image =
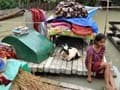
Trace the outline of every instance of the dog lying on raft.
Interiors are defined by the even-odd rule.
[[[62,57],[63,60],[69,61],[80,58],[81,57],[80,53],[77,48],[73,47],[69,47],[66,43],[65,45],[62,45],[62,49],[59,51],[61,52],[59,52]]]

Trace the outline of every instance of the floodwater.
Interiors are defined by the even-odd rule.
[[[112,61],[113,65],[116,65],[119,69],[120,65],[120,53],[113,45],[108,39],[106,42],[106,58],[108,61]],[[106,11],[104,10],[98,10],[95,16],[94,17],[94,18],[98,25],[99,29],[100,32],[104,33],[105,27]],[[117,10],[118,11],[112,10],[110,10],[108,14],[108,21],[120,21],[120,9],[119,11]],[[107,30],[105,31],[108,31],[110,26],[111,25],[107,24]]]
[[[91,87],[96,90],[102,90],[103,88],[103,84],[104,86],[103,80],[94,79],[92,84],[87,83],[86,79],[85,81],[86,78],[74,76],[48,76],[48,75],[45,77],[51,78],[57,80],[63,81],[76,84],[78,85],[90,87],[91,89]],[[11,30],[15,27],[26,24],[24,22],[24,18],[22,15],[21,17],[17,17],[17,18],[10,19],[0,22],[0,39],[1,39],[5,36],[11,33]],[[106,57],[108,61],[112,61],[113,65],[116,65],[119,69],[120,65],[120,53],[112,44],[109,40],[107,40],[106,45]],[[103,32],[102,33],[104,32],[105,23],[106,11],[104,10],[98,10],[94,17],[94,19],[97,23],[99,27],[99,32]],[[116,21],[120,21],[120,11],[116,11],[110,10],[110,12],[108,14],[108,21],[112,21],[110,20]],[[107,32],[108,30],[110,25],[108,23],[107,26]]]

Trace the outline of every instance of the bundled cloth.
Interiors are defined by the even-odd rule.
[[[1,74],[6,70],[7,62],[8,62],[7,59],[12,58],[16,58],[16,55],[14,49],[12,48],[13,47],[8,44],[4,43],[0,43],[0,86],[2,84],[7,85],[12,81],[10,80],[9,80]]]
[[[92,28],[88,27],[79,26],[79,25],[72,24],[72,32],[78,35],[87,36],[85,35],[90,35],[94,32],[92,32]]]
[[[68,33],[68,34],[72,33],[76,35],[85,36],[87,36],[92,35],[93,31],[91,27],[87,26],[82,26],[74,24],[69,24],[71,23],[60,21],[62,22],[56,21],[54,21],[48,24],[49,29],[50,27],[49,32],[56,34],[62,35],[62,33]]]
[[[45,23],[46,19],[45,11],[44,11],[41,9],[33,8],[29,10],[26,10],[24,14],[25,18],[26,26],[30,28],[28,29],[32,29],[35,30],[41,34],[45,36],[47,36],[46,21]]]
[[[4,43],[0,43],[0,58],[5,58],[6,56],[7,59],[12,58],[16,58],[16,54],[15,51],[11,45]]]
[[[57,5],[56,10],[56,15],[60,17],[87,17],[88,15],[88,13],[84,6],[79,3],[72,0],[65,0],[67,1],[62,1]]]
[[[29,10],[32,12],[32,17],[34,24],[34,28],[38,31],[39,31],[39,27],[38,27],[40,22],[46,21],[45,20],[45,16],[44,11],[40,9],[33,8]]]

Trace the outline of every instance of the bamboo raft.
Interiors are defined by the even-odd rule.
[[[86,70],[84,63],[83,65],[84,61],[83,59],[85,58],[83,56],[80,58],[76,60],[70,61],[68,61],[62,60],[60,55],[58,55],[59,53],[60,48],[54,51],[56,52],[46,60],[39,64],[31,63],[29,63],[29,67],[30,67],[32,72],[34,73],[37,72],[41,72],[55,74],[64,74],[69,75],[73,74],[82,75],[86,75],[87,69]]]
[[[87,75],[87,70],[85,64],[85,51],[84,53],[80,58],[76,60],[68,61],[62,60],[60,55],[57,55],[60,53],[58,53],[60,49],[60,48],[56,50],[55,53],[46,60],[40,63],[41,64],[29,63],[29,67],[31,68],[32,73],[37,73],[35,72],[43,73],[58,74],[72,75],[85,76]],[[104,59],[105,61],[107,60],[105,59]],[[94,72],[93,75],[95,75]]]

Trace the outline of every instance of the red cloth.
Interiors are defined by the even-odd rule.
[[[100,72],[100,68],[101,62],[99,61],[97,62],[95,62],[92,66],[92,71],[95,72],[99,73]]]
[[[15,52],[12,47],[11,47],[4,45],[0,44],[0,58],[2,58],[6,57],[7,59],[12,58],[16,58],[16,56]]]
[[[101,62],[97,61],[99,62],[96,62],[93,64],[92,65],[91,71],[94,72],[98,73],[102,70],[100,68]],[[88,68],[88,63],[85,63],[87,70]]]
[[[87,35],[91,35],[92,33],[92,28],[88,27],[79,26],[79,25],[72,24],[72,32],[78,35],[86,36]]]
[[[7,79],[3,76],[1,76],[0,79],[0,84],[8,85],[8,84],[12,81]]]
[[[32,18],[34,23],[34,27],[36,31],[39,31],[39,22],[45,21],[45,16],[43,12],[43,10],[34,8],[30,9],[30,10],[32,14]]]

